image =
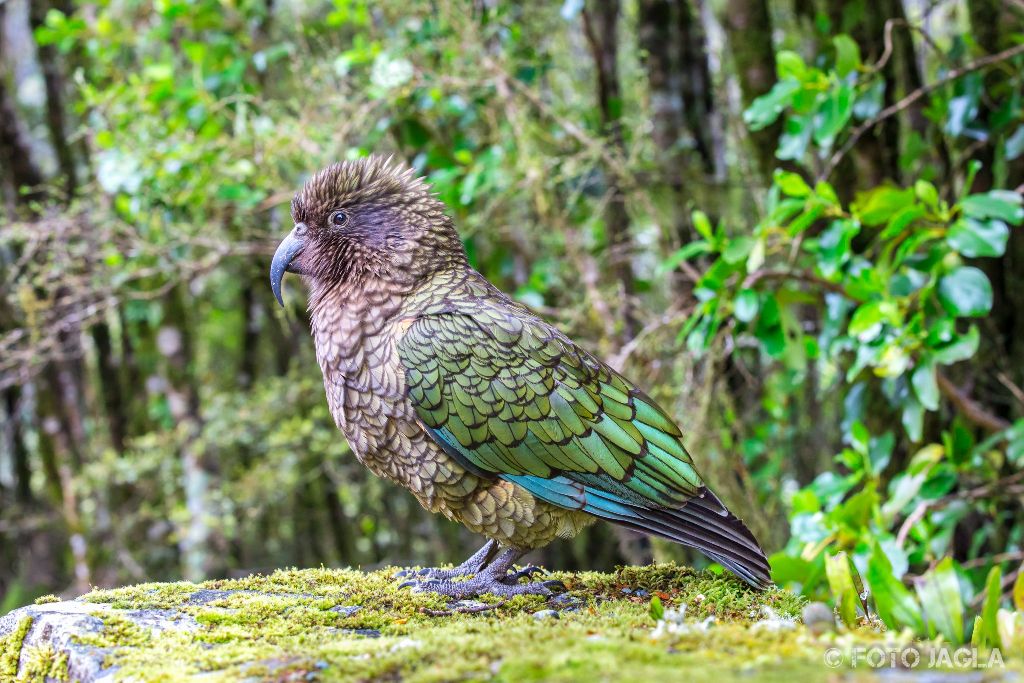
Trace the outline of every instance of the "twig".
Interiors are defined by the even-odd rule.
[[[650,321],[631,339],[622,346],[617,353],[609,357],[609,365],[617,371],[621,372],[630,356],[636,351],[643,339],[661,328],[685,319],[692,309],[687,312],[670,311],[661,316]]]
[[[1020,402],[1024,405],[1024,391],[1009,378],[1004,372],[997,372],[997,378],[1000,383],[1009,390],[1012,395]]]
[[[965,569],[975,568],[985,566],[989,564],[993,565],[1024,560],[1024,551],[1010,551],[986,557],[981,557],[965,561],[960,565]]]
[[[951,70],[943,77],[910,93],[897,102],[884,109],[875,116],[854,129],[850,136],[840,149],[832,155],[819,176],[818,180],[827,180],[833,171],[861,137],[869,130],[881,122],[906,109],[918,100],[939,88],[968,74],[1007,60],[1024,53],[1024,43],[971,62],[963,67]]]
[[[930,510],[941,509],[955,501],[964,500],[974,500],[987,497],[996,489],[1003,494],[1019,494],[1021,487],[1014,485],[1019,483],[1024,477],[1024,471],[1020,471],[1014,474],[976,487],[965,491],[957,491],[937,499],[923,501],[914,509],[901,526],[896,536],[897,547],[902,547],[911,528]]]
[[[589,135],[572,121],[561,116],[531,90],[517,79],[510,76],[489,58],[484,58],[484,66],[492,73],[493,77],[528,101],[540,114],[556,123],[571,137],[602,160],[606,168],[616,176],[623,187],[632,189],[636,183],[635,177],[626,168],[623,161],[614,154],[604,140]]]
[[[850,294],[840,285],[809,273],[798,271],[783,271],[759,270],[747,276],[743,283],[743,288],[750,288],[764,280],[784,280],[791,279],[817,285],[831,292],[840,294],[855,302],[859,300]]]
[[[913,32],[920,34],[922,38],[935,53],[946,62],[945,57],[942,52],[929,33],[922,27],[912,24],[905,19],[897,19],[893,18],[886,21],[884,28],[883,42],[884,46],[883,53],[875,63],[864,72],[869,75],[881,71],[887,64],[893,53],[893,29],[898,26],[904,27]]]
[[[1009,422],[1004,419],[989,412],[955,384],[941,372],[936,372],[937,383],[940,391],[966,419],[977,426],[990,432],[996,432],[1004,430],[1011,426]]]
[[[1015,582],[1016,578],[1021,573],[1021,568],[1019,568],[1002,578],[1000,588],[1000,596],[1007,594]],[[976,609],[981,606],[987,596],[987,591],[978,594],[972,599],[970,605],[971,609]]]

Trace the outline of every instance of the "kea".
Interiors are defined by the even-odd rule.
[[[462,243],[444,204],[412,169],[378,156],[333,164],[311,176],[290,204],[294,227],[277,248],[270,270],[272,291],[280,304],[283,273],[298,273],[307,284],[312,334],[331,414],[359,460],[375,474],[407,488],[424,508],[456,521],[489,540],[470,559],[452,569],[427,569],[417,573],[412,587],[458,598],[488,593],[501,596],[547,594],[561,588],[559,582],[531,581],[537,567],[516,570],[515,563],[531,550],[576,534],[597,518],[694,548],[759,589],[771,585],[767,560],[755,537],[703,482],[671,416],[638,387],[541,318],[503,293],[470,266]]]

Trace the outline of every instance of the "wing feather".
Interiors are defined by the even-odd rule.
[[[660,407],[623,377],[570,341],[554,328],[507,302],[476,298],[462,309],[455,305],[415,318],[399,341],[398,350],[405,372],[408,396],[422,425],[448,453],[476,473],[517,483],[541,499],[563,508],[579,510],[700,549],[757,587],[769,584],[767,562],[753,535],[706,487],[682,443],[680,429]]]

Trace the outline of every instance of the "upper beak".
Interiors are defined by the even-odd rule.
[[[303,223],[298,223],[278,246],[271,263],[270,278],[272,290],[279,304],[283,307],[283,301],[281,293],[281,282],[285,272],[300,272],[292,266],[292,262],[304,245],[304,238],[307,226]]]

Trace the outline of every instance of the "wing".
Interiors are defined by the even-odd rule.
[[[767,566],[757,542],[737,518],[731,515],[703,483],[681,441],[681,431],[664,411],[630,382],[539,319],[494,302],[478,300],[470,307],[416,317],[397,346],[405,370],[409,397],[422,424],[443,449],[475,473],[512,481],[551,504],[578,510],[700,549],[755,585],[767,580]]]

